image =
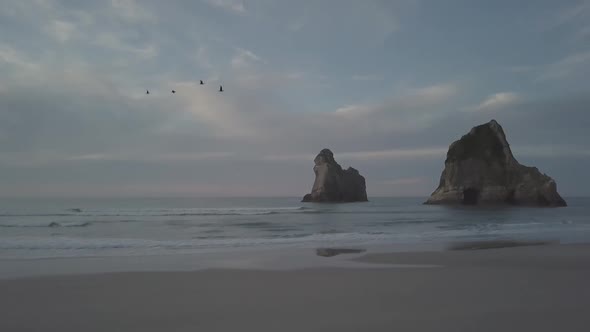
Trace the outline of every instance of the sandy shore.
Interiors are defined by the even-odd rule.
[[[426,268],[399,267],[374,269],[358,268],[317,268],[289,271],[211,270],[192,272],[139,272],[37,277],[0,280],[0,331],[300,331],[590,331],[590,245],[551,246],[413,253],[369,254],[360,258],[363,262],[405,264],[434,264],[442,267]]]

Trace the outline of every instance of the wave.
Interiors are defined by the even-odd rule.
[[[85,227],[91,225],[91,222],[51,222],[49,225],[49,227]]]
[[[236,226],[251,227],[268,227],[273,225],[273,224],[269,222],[265,222],[259,221],[261,222],[254,221],[250,222],[245,222],[233,224]]]
[[[0,217],[58,217],[77,216],[81,216],[80,214],[66,213],[21,213],[23,214],[15,213],[2,213],[4,214],[0,214]]]
[[[119,249],[130,249],[134,252],[144,253],[148,250],[190,250],[225,248],[240,248],[264,246],[299,245],[314,247],[318,245],[329,245],[341,243],[352,244],[372,243],[376,241],[386,241],[394,235],[390,234],[346,233],[327,234],[309,233],[296,233],[294,234],[286,234],[263,238],[239,238],[223,236],[206,237],[183,240],[161,240],[118,238],[105,238],[33,237],[0,239],[0,250],[62,250],[69,251],[90,250],[94,254],[100,254],[100,250]],[[118,252],[117,255],[124,255],[124,252]]]
[[[53,222],[36,224],[24,223],[0,223],[0,227],[9,228],[46,228],[67,227],[84,227],[89,226],[93,223],[89,222],[57,222]]]
[[[45,213],[41,212],[37,213],[24,212],[22,213],[0,213],[0,217],[88,217],[93,218],[126,217],[134,218],[141,217],[164,217],[219,216],[253,216],[297,214],[305,214],[368,215],[406,215],[423,214],[423,211],[403,211],[391,209],[342,209],[326,207],[319,207],[300,206],[296,207],[235,207],[213,208],[180,208],[158,209],[113,209],[89,210],[79,210],[70,209],[65,212]]]
[[[95,217],[156,217],[160,216],[164,217],[173,216],[217,216],[262,215],[285,214],[289,214],[309,212],[313,213],[315,209],[301,206],[302,207],[270,207],[216,208],[184,208],[162,209],[138,209],[124,210],[115,209],[111,210],[83,211],[80,209],[68,209],[67,212],[43,213],[42,212],[36,213],[0,213],[0,217]]]
[[[301,231],[301,229],[299,228],[286,226],[284,227],[273,227],[263,230],[269,233],[281,233],[292,232]]]
[[[251,215],[264,215],[283,214],[287,214],[284,212],[272,211],[250,212],[223,212],[214,212],[192,213],[173,213],[169,214],[149,215],[146,216],[230,216]]]

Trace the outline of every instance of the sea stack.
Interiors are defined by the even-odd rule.
[[[323,149],[314,160],[315,165],[313,169],[315,174],[315,180],[312,188],[312,192],[303,197],[303,202],[362,202],[367,201],[365,178],[359,174],[359,171],[351,167],[345,170],[335,161],[333,154],[329,149]]]
[[[470,132],[450,145],[438,188],[434,191],[425,204],[501,205],[543,206],[550,207],[566,206],[565,200],[558,194],[555,181],[550,177],[542,173],[535,167],[529,167],[519,164],[513,155],[502,127],[494,119],[489,122],[472,128]]]

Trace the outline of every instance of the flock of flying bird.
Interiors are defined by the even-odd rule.
[[[223,88],[220,84],[219,91],[219,92],[223,92]],[[204,84],[203,80],[200,80],[200,85],[204,85],[205,83]],[[171,90],[171,93],[174,94],[177,92],[175,90]],[[150,94],[149,90],[146,90],[146,94]]]

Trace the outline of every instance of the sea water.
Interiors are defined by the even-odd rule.
[[[546,240],[568,243],[590,242],[590,198],[567,198],[568,208],[530,208],[514,207],[494,208],[451,207],[423,205],[424,198],[372,198],[370,202],[341,204],[302,203],[299,198],[143,198],[81,199],[0,199],[0,259],[25,259],[75,257],[100,257],[150,255],[164,255],[240,251],[248,249],[314,248],[321,247],[360,247],[367,248],[385,245],[394,245],[398,247],[493,239]]]

